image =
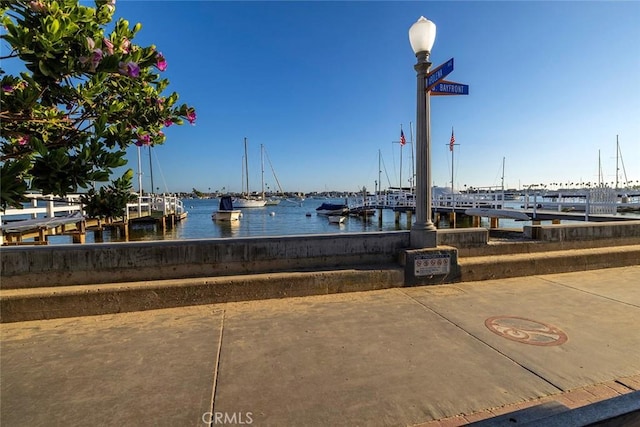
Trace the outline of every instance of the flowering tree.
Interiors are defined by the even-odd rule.
[[[1,206],[20,207],[28,190],[36,190],[61,196],[91,187],[95,181],[108,181],[112,169],[126,164],[125,151],[129,145],[157,145],[166,141],[162,129],[173,124],[194,123],[197,116],[193,107],[177,104],[178,94],[162,95],[169,82],[159,76],[168,67],[164,55],[153,46],[145,47],[137,46],[131,41],[142,26],[138,23],[131,29],[127,20],[119,19],[108,34],[105,28],[112,21],[116,0],[95,0],[95,7],[82,6],[77,0],[62,0],[12,1],[0,0],[3,30],[1,37],[6,55],[0,56],[3,65],[9,59],[21,60],[27,71],[12,76],[0,68],[2,100],[0,114]]]

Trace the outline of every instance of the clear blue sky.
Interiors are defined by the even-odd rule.
[[[599,152],[605,181],[615,182],[617,134],[628,180],[640,180],[640,2],[632,1],[375,2],[371,1],[301,2],[136,1],[118,0],[115,15],[143,25],[134,42],[144,45],[155,44],[167,59],[168,67],[164,74],[171,82],[168,90],[180,93],[180,101],[197,107],[197,124],[170,127],[166,144],[153,150],[154,185],[162,191],[218,190],[241,191],[242,178],[243,138],[248,137],[251,190],[260,190],[260,143],[264,145],[284,191],[373,190],[378,176],[378,150],[383,160],[382,188],[398,185],[400,156],[399,137],[401,124],[409,141],[411,122],[415,128],[416,91],[415,58],[408,40],[408,28],[422,15],[436,23],[437,34],[431,57],[434,67],[455,57],[455,69],[448,79],[470,85],[470,95],[431,98],[432,176],[433,185],[448,186],[451,179],[451,154],[447,146],[453,126],[456,140],[454,166],[456,187],[500,185],[504,157],[506,186],[514,187],[537,183],[597,181]],[[408,144],[403,150],[403,186],[411,174],[411,151]],[[144,190],[149,190],[148,157],[143,158]],[[265,181],[275,189],[275,180],[265,159]],[[137,168],[135,149],[129,151],[130,166]]]

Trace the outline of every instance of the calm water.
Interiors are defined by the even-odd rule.
[[[188,213],[187,218],[179,222],[174,229],[163,232],[152,225],[135,225],[129,234],[129,241],[219,238],[314,234],[383,231],[407,229],[406,216],[402,214],[400,226],[396,226],[394,213],[390,210],[384,210],[382,229],[378,225],[378,213],[373,217],[366,220],[356,217],[348,217],[343,224],[330,224],[326,216],[316,214],[315,209],[324,202],[344,203],[344,199],[309,199],[297,204],[284,201],[278,205],[259,208],[242,209],[243,215],[239,222],[214,222],[211,217],[212,213],[218,209],[219,201],[215,199],[184,199],[183,204]],[[49,240],[50,244],[64,244],[72,242],[70,236],[51,236]],[[104,242],[122,241],[114,232],[104,231]],[[86,243],[94,242],[93,232],[87,232]]]
[[[294,204],[282,201],[279,205],[260,208],[242,209],[243,217],[238,222],[214,222],[210,216],[218,207],[219,201],[215,199],[184,199],[183,203],[188,213],[187,218],[179,222],[174,229],[163,232],[152,225],[145,226],[137,225],[130,232],[129,241],[154,240],[170,240],[266,236],[316,234],[405,230],[409,229],[405,214],[401,215],[400,224],[396,226],[394,212],[390,210],[383,210],[383,223],[381,228],[378,224],[378,211],[374,217],[364,220],[358,217],[348,217],[343,224],[330,224],[326,216],[317,215],[314,210],[324,202],[344,203],[344,199],[307,199],[300,204]],[[500,219],[500,227],[522,229],[523,225],[531,225],[527,222]],[[49,244],[62,244],[71,243],[71,236],[50,236]],[[105,242],[119,241],[123,240],[113,232],[105,231],[103,238]],[[86,243],[94,242],[93,232],[87,232]],[[448,228],[447,222],[440,222],[438,228]],[[482,226],[489,226],[488,220],[484,217]],[[521,202],[513,202],[513,207],[520,207]]]

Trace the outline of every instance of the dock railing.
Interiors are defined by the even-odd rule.
[[[162,194],[164,195],[153,195],[139,196],[137,202],[127,204],[127,208],[125,212],[125,218],[127,221],[132,218],[138,218],[146,216],[152,216],[153,212],[158,212],[165,216],[170,214],[181,215],[185,212],[182,201],[176,196]]]
[[[484,187],[473,191],[463,192],[433,194],[432,199],[432,207],[437,209],[448,208],[479,208],[479,207],[500,209],[504,206],[505,198],[504,192],[501,189],[492,187]],[[413,193],[406,191],[389,191],[365,198],[364,205],[381,209],[391,209],[395,210],[410,209],[415,209],[415,198]]]
[[[550,193],[543,192],[539,190],[530,191],[526,191],[524,197],[524,209],[532,209],[535,214],[538,209],[553,210],[560,212],[565,212],[572,211],[585,213],[585,220],[588,220],[589,214],[597,214],[616,215],[618,206],[618,199],[616,190],[606,187],[598,187],[589,189],[575,190],[565,193],[561,191]]]
[[[9,208],[5,211],[0,211],[0,224],[4,224],[8,220],[12,221],[24,219],[24,216],[28,216],[32,219],[43,218],[53,218],[58,213],[64,213],[71,215],[78,212],[83,213],[83,210],[80,199],[80,195],[73,194],[62,197],[51,195],[34,194],[27,194],[26,197],[30,199],[28,205],[21,209],[13,208]]]
[[[0,245],[4,243],[4,233],[14,233],[16,229],[26,233],[36,230],[56,228],[66,217],[71,222],[85,221],[85,212],[81,200],[81,194],[71,194],[63,197],[52,195],[44,195],[36,193],[26,195],[30,199],[22,209],[10,208],[0,212],[0,226],[2,226],[2,233],[0,233]],[[180,217],[185,213],[182,201],[174,195],[147,195],[138,198],[137,202],[128,204],[122,216],[124,222],[128,222],[130,219],[151,216],[155,213],[165,216],[173,214]]]

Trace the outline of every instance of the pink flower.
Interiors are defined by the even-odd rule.
[[[189,123],[193,125],[196,119],[196,114],[195,110],[190,110],[187,114],[187,116],[186,117],[189,122]]]
[[[32,1],[29,3],[29,7],[30,7],[32,11],[37,12],[42,12],[46,10],[46,7],[42,1],[38,0],[39,1]]]
[[[167,127],[171,126],[173,123],[172,119],[166,119],[164,122],[164,126]]]
[[[6,93],[12,93],[14,90],[15,89],[13,85],[8,84],[4,84],[3,86],[2,84],[2,91]]]
[[[122,62],[119,63],[119,72],[122,74],[127,75],[131,77],[138,77],[140,73],[140,69],[138,65],[134,62],[130,62],[132,61],[126,63]]]
[[[97,66],[98,66],[101,61],[103,57],[103,53],[101,49],[93,49],[92,54],[90,58],[83,56],[79,57],[79,59],[80,63],[84,65],[84,64],[89,63],[89,67],[90,71],[95,71]]]
[[[22,146],[26,145],[29,141],[30,138],[29,135],[24,135],[18,139],[17,142],[18,144]]]
[[[120,46],[120,50],[124,53],[129,53],[130,51],[130,42],[125,36],[125,39],[124,37]]]
[[[156,57],[157,62],[156,63],[156,67],[161,71],[165,71],[167,67],[167,63],[163,55],[159,52]]]
[[[99,64],[103,57],[103,53],[101,49],[94,49],[91,61],[91,70],[94,71]]]
[[[114,51],[114,46],[112,42],[108,38],[104,38],[103,40],[103,44],[106,51],[108,55],[113,55]]]
[[[136,146],[149,146],[150,144],[150,135],[146,134],[142,135],[138,135],[138,139],[135,143]]]

